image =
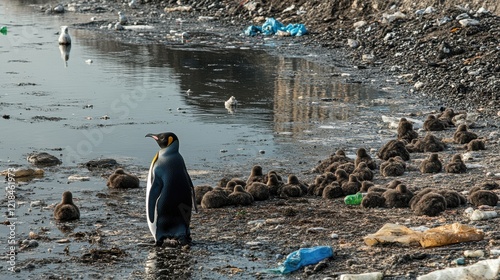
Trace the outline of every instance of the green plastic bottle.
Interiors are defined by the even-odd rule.
[[[4,34],[2,35],[7,35],[7,27],[6,26],[2,26],[0,29],[0,33]]]
[[[360,205],[363,198],[363,194],[360,192],[357,193],[352,195],[347,195],[344,199],[345,204],[350,205]]]

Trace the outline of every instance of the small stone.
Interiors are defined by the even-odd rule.
[[[453,259],[453,263],[457,264],[458,265],[465,265],[465,258],[464,258],[460,257],[462,258],[458,258],[454,260]]]
[[[463,20],[459,20],[459,22],[463,27],[474,26],[478,25],[481,23],[477,20],[473,19],[461,19]]]
[[[339,237],[339,235],[335,233],[333,233],[329,236],[333,239],[338,239]]]
[[[358,28],[360,28],[368,24],[367,23],[366,21],[357,21],[359,22],[355,22],[353,25],[353,27],[357,29]]]
[[[414,88],[418,90],[420,90],[422,87],[423,89],[424,83],[419,81],[420,82],[416,82],[414,85]]]

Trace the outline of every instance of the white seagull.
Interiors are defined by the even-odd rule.
[[[235,112],[235,108],[236,108],[238,102],[234,96],[232,96],[226,101],[225,102],[225,107],[228,111],[229,113],[233,114]]]
[[[71,43],[71,38],[68,32],[68,26],[61,26],[61,30],[60,35],[58,41],[60,45],[70,45]]]

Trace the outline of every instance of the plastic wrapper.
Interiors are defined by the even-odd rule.
[[[364,237],[364,240],[367,245],[372,246],[384,243],[397,243],[408,246],[413,245],[419,245],[425,248],[441,246],[458,243],[473,241],[478,241],[484,239],[484,232],[473,227],[457,223],[445,225],[427,230],[423,232],[415,231],[401,225],[387,223],[380,230],[373,234],[368,235]]]
[[[306,248],[302,248],[289,254],[285,260],[278,268],[268,269],[267,272],[285,274],[290,273],[303,267],[309,265],[316,264],[322,260],[333,256],[333,251],[332,247],[328,246],[315,246],[317,247]]]
[[[473,241],[478,241],[484,239],[484,232],[473,227],[472,227],[458,223],[454,223],[430,229],[425,231],[420,241],[421,246],[425,248],[441,246],[451,244]]]

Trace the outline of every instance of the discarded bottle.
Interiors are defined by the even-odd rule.
[[[344,199],[345,204],[350,205],[360,205],[363,198],[363,194],[360,192],[357,193],[352,195],[347,195]]]
[[[289,254],[284,262],[277,268],[267,269],[266,272],[274,273],[287,274],[299,269],[305,266],[315,264],[322,260],[333,256],[333,250],[331,246],[315,246],[317,247],[306,248],[302,248]]]
[[[2,35],[7,35],[7,27],[6,26],[2,26],[0,29],[0,33],[4,34]]]

